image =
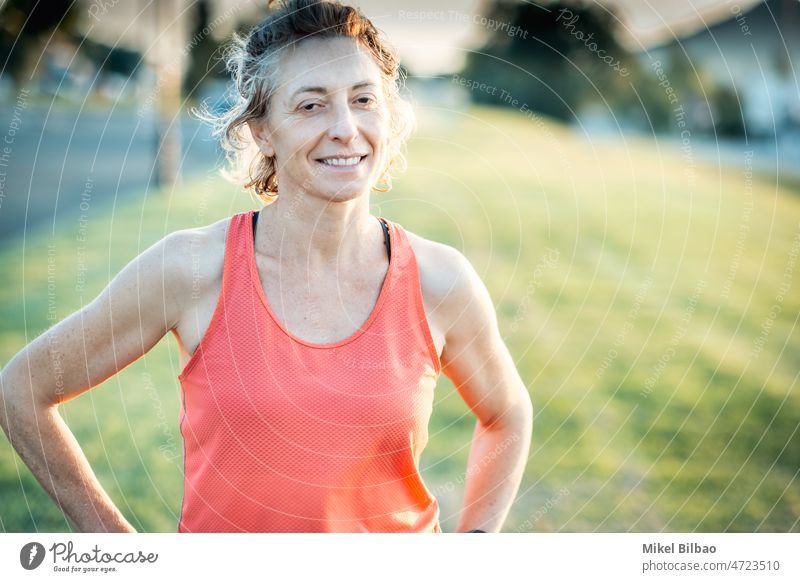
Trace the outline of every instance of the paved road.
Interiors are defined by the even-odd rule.
[[[154,187],[154,160],[155,144],[153,118],[139,118],[134,111],[99,111],[55,110],[21,107],[16,108],[4,105],[0,120],[0,242],[19,239],[41,229],[51,229],[56,222],[78,216],[84,193],[89,192],[92,210],[113,203],[115,198],[129,196]],[[196,120],[185,116],[182,120],[183,159],[181,169],[183,176],[205,172],[219,164],[220,154],[208,128]]]
[[[763,176],[782,183],[786,180],[796,184],[800,179],[800,132],[786,133],[780,137],[752,139],[748,143],[743,140],[722,140],[716,141],[708,137],[693,137],[691,143],[691,152],[694,159],[722,167],[728,171],[733,171],[742,174],[749,168]],[[667,138],[667,142],[683,154],[681,139],[676,138]],[[665,141],[662,137],[659,141]]]

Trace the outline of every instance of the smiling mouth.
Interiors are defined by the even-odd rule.
[[[357,156],[346,158],[338,158],[318,159],[317,162],[327,167],[336,168],[353,168],[359,166],[360,164],[367,156]]]

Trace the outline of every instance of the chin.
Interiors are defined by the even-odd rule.
[[[329,185],[325,189],[318,190],[323,196],[323,197],[332,202],[344,202],[355,199],[368,194],[370,190],[369,185],[358,183],[360,184],[347,184],[337,188],[333,188]]]

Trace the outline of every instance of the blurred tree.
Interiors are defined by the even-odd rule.
[[[113,47],[97,42],[87,36],[77,36],[73,39],[80,47],[82,54],[90,59],[101,71],[119,74],[128,77],[134,77],[138,72],[142,57],[139,52],[122,47]]]
[[[693,60],[684,50],[679,40],[675,40],[668,48],[665,60],[665,70],[670,83],[681,101],[692,114],[690,121],[694,133],[714,134],[727,137],[744,135],[743,94],[738,93],[734,87],[721,85],[712,72],[701,60]],[[659,98],[654,94],[653,99]]]
[[[745,132],[743,109],[740,105],[742,95],[738,94],[735,88],[731,87],[718,87],[713,87],[710,97],[713,123],[713,127],[716,131],[717,135],[728,137],[736,137],[743,136]]]
[[[159,185],[170,186],[176,183],[180,177],[181,143],[181,123],[180,119],[182,80],[186,57],[183,13],[181,9],[181,0],[162,0],[154,4],[156,28],[160,33],[156,40],[154,53],[155,59],[156,85],[154,89],[158,100],[158,119],[154,127],[156,132],[155,139],[156,144],[157,170],[154,181]]]
[[[45,45],[46,38],[55,28],[70,33],[74,31],[76,20],[74,12],[75,3],[71,0],[8,0],[0,5],[0,57],[4,61],[0,71],[9,74],[18,86],[26,83],[37,72],[36,68],[42,64],[41,58]]]
[[[486,28],[496,28],[482,49],[469,55],[463,75],[503,88],[534,110],[564,120],[573,118],[575,108],[590,101],[609,100],[618,102],[621,92],[630,91],[628,82],[638,67],[636,60],[621,47],[614,36],[615,19],[613,14],[594,5],[586,6],[563,2],[540,4],[491,0],[486,4],[485,17],[499,24]],[[498,95],[476,94],[475,100],[487,102],[501,102]]]
[[[187,97],[191,97],[200,87],[203,83],[213,78],[227,80],[229,77],[220,51],[222,43],[214,39],[213,35],[203,32],[208,30],[211,23],[211,0],[197,0],[194,5],[194,21],[189,34],[193,45],[192,50],[189,55],[188,69],[184,81],[184,92]]]

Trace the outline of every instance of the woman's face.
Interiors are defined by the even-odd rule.
[[[386,167],[385,156],[389,115],[383,91],[381,71],[368,51],[350,38],[306,39],[282,57],[277,87],[269,104],[267,119],[250,127],[257,143],[265,155],[275,157],[279,191],[299,191],[334,202],[350,200],[368,192]]]

